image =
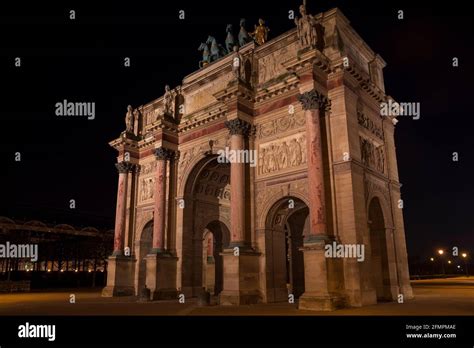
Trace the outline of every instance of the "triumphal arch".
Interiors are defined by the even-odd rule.
[[[103,296],[138,295],[146,288],[150,290],[152,300],[196,297],[205,290],[216,296],[220,305],[235,305],[295,300],[300,309],[331,310],[344,306],[362,306],[385,300],[413,297],[410,285],[394,136],[396,119],[380,115],[380,105],[392,99],[385,92],[383,74],[384,60],[369,48],[337,8],[311,16],[302,4],[293,29],[270,39],[265,21],[261,19],[254,33],[248,33],[242,19],[238,39],[228,35],[224,48],[211,35],[199,48],[203,54],[199,69],[184,78],[180,87],[166,87],[163,96],[145,105],[127,109],[125,131],[109,144],[117,150],[118,186],[114,250],[108,261],[108,280]],[[254,154],[254,161],[226,157],[223,162],[221,154],[234,152]]]

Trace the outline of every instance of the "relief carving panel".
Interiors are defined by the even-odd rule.
[[[360,141],[361,155],[361,160],[363,164],[370,168],[383,173],[385,172],[385,158],[384,149],[383,145],[377,146],[371,141],[363,137],[359,137]]]
[[[290,114],[267,121],[257,125],[256,128],[256,138],[261,139],[266,138],[285,131],[305,126],[305,118],[303,112],[299,112],[292,115]]]
[[[299,167],[305,165],[307,160],[306,151],[306,137],[304,133],[298,133],[287,137],[259,145],[258,174],[260,176],[273,173],[287,169]]]
[[[296,56],[297,48],[297,43],[295,42],[281,49],[271,53],[259,59],[258,64],[258,83],[261,84],[267,81],[277,77],[282,74],[287,72],[286,68],[281,64],[284,62]]]

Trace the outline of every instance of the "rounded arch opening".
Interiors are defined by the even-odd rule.
[[[186,223],[183,226],[182,249],[182,291],[188,296],[195,296],[205,289],[216,296],[223,288],[223,267],[220,253],[229,243],[230,233],[226,224],[230,218],[230,165],[226,163],[218,163],[216,155],[210,155],[200,160],[190,172],[186,180],[183,199],[185,204],[183,214],[183,218]]]
[[[387,247],[386,226],[382,206],[378,197],[373,197],[370,202],[368,210],[370,243],[371,253],[371,271],[372,283],[374,284],[377,300],[378,301],[392,301],[390,287],[390,275],[389,271]]]
[[[149,220],[144,226],[140,234],[140,238],[138,241],[138,250],[136,250],[137,261],[136,272],[138,276],[137,283],[137,287],[136,291],[138,295],[141,290],[145,287],[146,281],[146,257],[150,252],[152,248],[153,230],[153,220]]]
[[[265,223],[265,234],[266,276],[267,302],[273,302],[288,301],[288,296],[293,295],[295,299],[299,298],[304,292],[305,279],[304,278],[304,260],[302,251],[304,235],[308,232],[308,225],[309,209],[305,202],[295,197],[289,196],[276,201],[268,211]]]

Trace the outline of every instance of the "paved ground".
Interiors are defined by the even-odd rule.
[[[173,301],[146,303],[137,302],[135,298],[101,298],[99,292],[83,291],[12,294],[0,294],[0,315],[146,315],[437,315],[474,315],[474,277],[460,277],[458,278],[427,280],[418,280],[412,282],[415,295],[415,299],[407,301],[403,304],[392,302],[358,308],[344,309],[333,312],[318,312],[297,310],[295,305],[285,303],[277,304],[264,304],[247,306],[231,307],[212,306],[206,307],[198,307],[196,301],[190,300],[183,304]],[[72,292],[76,297],[76,303],[72,305],[69,301]]]

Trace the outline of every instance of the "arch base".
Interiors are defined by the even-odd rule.
[[[158,254],[150,254],[146,256],[146,287],[150,290],[151,300],[168,300],[177,298],[176,278],[177,266],[177,262],[178,258],[167,254]]]
[[[119,255],[113,255],[108,258],[108,264],[107,285],[102,291],[102,297],[127,296],[131,296],[135,294],[134,283],[134,265],[136,260],[130,257]]]
[[[260,253],[254,251],[240,250],[238,257],[234,253],[234,249],[226,249],[221,254],[223,258],[224,273],[223,290],[219,296],[219,305],[243,305],[260,303],[262,299],[259,289],[259,261]]]

